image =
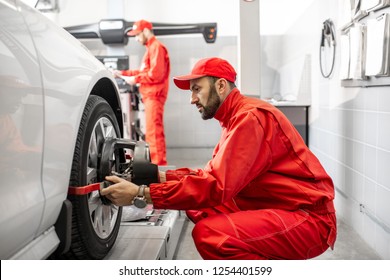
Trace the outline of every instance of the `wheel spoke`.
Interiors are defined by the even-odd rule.
[[[112,220],[111,206],[103,206],[102,213],[102,229],[105,233],[109,233],[111,230],[111,218]]]
[[[103,206],[104,205],[100,204],[91,215],[92,223],[95,231],[99,236],[99,237],[103,238],[107,237],[103,234],[102,227],[102,218],[101,220],[102,214],[102,210]]]
[[[103,144],[104,140],[106,137],[105,130],[106,130],[105,128],[103,119],[100,119],[97,125],[95,130],[97,142],[99,149],[101,149],[100,145]]]
[[[87,182],[90,183],[95,182],[97,177],[97,170],[96,168],[92,168],[88,167],[87,170]]]
[[[106,128],[106,137],[114,137],[115,135],[115,131],[112,126],[110,126]]]
[[[97,141],[95,133],[94,132],[91,136],[90,145],[89,144],[88,163],[88,167],[95,168],[97,167],[98,156],[98,152]]]
[[[93,213],[98,208],[101,203],[101,201],[99,195],[97,191],[95,191],[91,193],[89,198],[88,200],[88,204],[90,213]]]

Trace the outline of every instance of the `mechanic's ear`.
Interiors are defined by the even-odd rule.
[[[226,79],[222,78],[221,78],[217,81],[216,85],[216,89],[218,93],[218,94],[222,99],[227,91],[228,83]]]

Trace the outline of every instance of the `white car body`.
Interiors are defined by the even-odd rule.
[[[0,194],[2,201],[0,205],[0,259],[44,259],[55,251],[60,242],[54,228],[63,204],[67,197],[72,162],[78,130],[84,107],[91,93],[102,96],[109,103],[116,115],[119,125],[122,129],[121,111],[117,85],[112,75],[81,43],[62,28],[58,26],[37,11],[16,0],[0,0],[0,170],[1,185]],[[20,102],[18,107],[14,102]]]

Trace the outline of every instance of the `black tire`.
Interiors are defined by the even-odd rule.
[[[120,225],[122,212],[122,208],[111,204],[103,204],[100,198],[98,190],[86,195],[68,196],[73,205],[72,220],[72,240],[70,250],[66,255],[67,258],[78,259],[103,259],[113,246],[117,237]],[[113,111],[109,105],[103,98],[91,95],[88,100],[84,110],[77,138],[70,179],[70,186],[81,186],[97,182],[109,174],[99,174],[100,156],[104,140],[109,137],[120,137],[120,132],[118,124]]]

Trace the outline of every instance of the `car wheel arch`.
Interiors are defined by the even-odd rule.
[[[95,84],[91,92],[91,95],[96,95],[106,100],[113,110],[119,125],[120,130],[122,137],[123,135],[123,118],[121,104],[119,94],[117,88],[110,79],[106,78],[102,78]]]

